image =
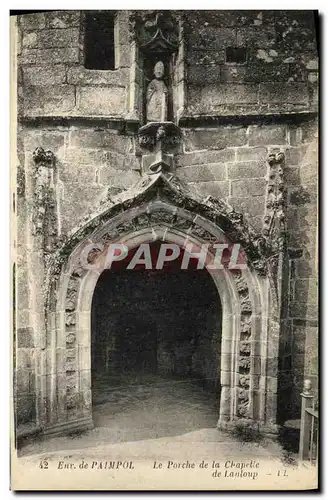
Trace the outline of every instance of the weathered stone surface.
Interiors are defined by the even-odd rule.
[[[74,112],[75,106],[75,90],[73,86],[65,85],[55,85],[51,86],[43,87],[38,86],[26,88],[24,98],[24,113],[28,115],[49,114],[57,115]]]
[[[211,181],[213,182],[198,182],[196,185],[199,190],[205,195],[211,195],[217,198],[227,198],[229,195],[230,190],[230,186],[228,181],[224,181],[220,182],[216,181]]]
[[[246,191],[249,196],[264,195],[266,182],[265,179],[261,179],[254,179],[248,180],[250,179],[235,180],[231,181],[231,195],[235,197],[243,197]]]
[[[247,129],[246,127],[221,127],[216,129],[209,129],[205,130],[203,129],[189,130],[185,131],[184,138],[185,149],[187,152],[196,150],[209,149],[222,149],[233,146],[241,146],[247,144],[247,139],[246,135]]]
[[[71,10],[69,11],[62,11],[48,12],[46,18],[46,23],[47,27],[52,28],[59,28],[61,29],[75,26],[79,28],[81,20],[81,12],[77,10]]]
[[[221,65],[219,69],[220,69],[220,75],[219,75],[221,83],[242,83],[245,81],[245,77],[247,70],[245,66],[238,66],[226,64],[227,65]],[[212,83],[207,77],[206,75],[206,80],[208,83]],[[212,74],[212,70],[208,70],[207,74]],[[204,76],[205,78],[205,73]],[[204,82],[204,77],[203,80]]]
[[[128,69],[121,68],[116,70],[101,70],[89,69],[79,66],[75,67],[68,68],[67,73],[67,83],[71,84],[82,85],[80,86],[89,85],[116,85],[128,84],[128,80],[129,74]]]
[[[286,134],[286,127],[283,125],[262,126],[254,125],[249,128],[249,146],[272,145],[284,145],[287,139]]]
[[[77,91],[78,93],[78,112],[94,116],[96,115],[121,116],[125,113],[126,99],[126,92],[124,87],[115,86],[111,87],[102,87],[78,87]]]
[[[289,201],[291,205],[293,205],[302,206],[306,204],[313,203],[316,201],[316,192],[310,189],[310,187],[305,187],[301,186],[296,188],[292,187],[289,190]]]
[[[28,33],[23,37],[23,47],[30,48],[40,48],[44,49],[53,48],[68,47],[66,48],[74,47],[78,47],[79,41],[79,30],[76,28],[71,28],[67,29],[46,29],[38,32],[34,32]]]
[[[260,84],[259,97],[261,103],[273,103],[296,104],[300,104],[307,105],[309,101],[309,97],[306,84],[304,83],[275,84],[265,83],[267,84]]]
[[[23,72],[24,85],[29,86],[48,86],[66,83],[66,65],[57,64],[55,65],[31,67],[24,67]]]
[[[189,153],[182,155],[177,155],[176,159],[176,163],[178,167],[183,166],[197,165],[201,165],[211,163],[221,163],[234,161],[235,157],[235,152],[231,149],[227,149],[220,151],[206,151]]]
[[[251,217],[261,216],[261,220],[263,217],[265,200],[265,196],[256,196],[252,197],[229,197],[228,202],[237,210]],[[251,222],[253,223],[253,219]]]
[[[197,66],[192,66],[188,67],[188,81],[196,85],[201,85],[205,81],[210,84],[212,83],[214,84],[218,82],[222,76],[222,66],[206,66],[201,65]]]
[[[239,84],[232,85],[228,84],[221,84],[219,87],[219,93],[217,85],[207,85],[200,87],[190,87],[188,98],[188,106],[191,111],[195,113],[211,113],[216,111],[218,106],[230,104],[256,104],[258,101],[258,88],[256,85],[246,84],[245,85]]]
[[[29,395],[23,394],[25,395],[18,395],[16,398],[16,407],[17,425],[35,421],[36,416],[35,399],[35,395]]]
[[[21,64],[36,64],[40,65],[44,64],[46,65],[60,63],[79,63],[79,48],[75,47],[68,47],[66,48],[54,48],[48,49],[44,48],[32,49],[25,49],[20,57]]]
[[[112,131],[99,128],[97,129],[81,127],[77,128],[71,128],[69,135],[69,146],[76,148],[85,148],[89,149],[106,148],[112,151],[124,154],[131,153],[133,152],[133,142],[131,137],[114,133]]]
[[[220,181],[227,179],[226,170],[226,164],[213,164],[196,165],[185,167],[181,167],[178,171],[178,177],[188,182],[209,181],[209,180]]]
[[[263,161],[257,162],[250,161],[246,162],[227,163],[227,168],[228,178],[232,179],[251,178],[255,178],[264,177],[267,172],[267,164]]]
[[[20,27],[24,30],[39,30],[45,28],[46,24],[46,13],[41,13],[27,14],[20,16],[19,16],[18,20]]]
[[[297,279],[295,282],[294,292],[294,296],[295,300],[299,300],[301,302],[318,303],[318,281],[315,279],[309,278],[311,279]]]
[[[241,148],[236,148],[236,161],[252,161],[265,160],[267,156],[267,149],[264,147],[239,147]]]
[[[18,328],[16,333],[17,337],[17,347],[20,348],[30,348],[34,347],[34,332],[32,327],[26,327],[22,328]]]

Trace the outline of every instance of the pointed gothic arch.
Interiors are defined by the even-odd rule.
[[[105,203],[99,210],[72,232],[49,264],[49,269],[46,287],[47,345],[51,346],[43,367],[46,383],[42,388],[40,413],[45,433],[52,434],[92,427],[91,363],[91,307],[93,294],[100,272],[82,268],[80,260],[81,252],[88,241],[99,243],[120,241],[131,248],[157,240],[178,244],[182,248],[189,242],[198,245],[223,240],[242,244],[247,262],[247,268],[236,272],[226,269],[214,273],[208,269],[218,290],[222,306],[221,382],[221,395],[218,423],[220,427],[229,428],[238,422],[256,424],[274,431],[276,419],[276,390],[279,337],[279,322],[270,318],[269,309],[274,298],[266,264],[266,257],[269,253],[266,243],[244,222],[242,217],[223,201],[208,197],[204,198],[189,189],[171,174],[160,173],[142,179],[139,184]]]

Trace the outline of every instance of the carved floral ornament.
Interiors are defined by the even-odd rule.
[[[273,247],[278,251],[284,250],[286,243],[286,218],[285,214],[286,204],[286,195],[284,179],[284,169],[285,157],[284,153],[280,152],[278,153],[269,155],[267,160],[269,167],[267,188],[266,201],[266,211],[263,223],[263,227],[262,234],[271,245]]]

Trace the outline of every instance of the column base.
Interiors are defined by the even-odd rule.
[[[223,431],[231,433],[237,436],[241,439],[252,441],[253,440],[257,440],[264,437],[275,440],[277,439],[279,434],[280,426],[276,424],[263,422],[249,419],[244,419],[240,419],[230,420],[229,421],[219,420],[217,424],[217,429]]]
[[[93,429],[94,427],[93,421],[91,416],[86,417],[78,418],[77,419],[70,421],[61,422],[44,428],[43,434],[46,436],[52,436],[50,437],[64,435],[74,432],[81,432]]]

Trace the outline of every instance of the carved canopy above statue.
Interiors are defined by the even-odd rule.
[[[177,11],[173,12],[167,10],[165,11],[144,11],[135,11],[130,17],[130,27],[131,33],[136,39],[140,47],[144,50],[154,52],[166,51],[170,50],[173,51],[177,49],[179,38],[179,15]]]

